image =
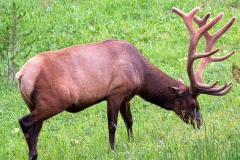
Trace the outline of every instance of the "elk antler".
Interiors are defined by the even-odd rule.
[[[228,58],[236,52],[233,51],[225,56],[221,57],[214,57],[216,58],[210,57],[221,49],[212,50],[214,44],[218,38],[222,35],[231,27],[234,22],[236,18],[234,17],[222,28],[213,35],[211,35],[208,31],[222,18],[224,14],[220,13],[215,17],[208,23],[206,22],[210,16],[210,12],[206,14],[202,20],[195,16],[197,12],[198,12],[200,8],[196,7],[187,14],[176,8],[171,9],[180,16],[181,16],[189,32],[190,36],[190,40],[188,52],[187,71],[190,82],[190,92],[194,94],[198,94],[202,93],[212,95],[223,95],[229,92],[232,86],[232,82],[226,83],[221,86],[216,86],[219,81],[217,81],[210,85],[204,84],[202,81],[202,73],[204,69],[208,63],[213,62],[221,61]],[[205,53],[196,54],[196,49],[199,39],[204,35],[206,42],[206,46]],[[194,60],[199,58],[203,58],[198,67],[195,76],[194,72],[193,67]],[[193,19],[199,27],[198,30],[194,28]]]

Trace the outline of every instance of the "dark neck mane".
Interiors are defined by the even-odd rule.
[[[178,87],[182,84],[181,83],[167,75],[151,64],[147,64],[146,67],[146,69],[144,75],[144,84],[142,87],[140,93],[139,91],[139,96],[148,101],[152,103],[162,107],[169,110],[170,109],[171,110],[168,105],[164,105],[167,103],[171,101],[176,98],[176,96],[170,93],[167,87],[171,86],[172,87]]]

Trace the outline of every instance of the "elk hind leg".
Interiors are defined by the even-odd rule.
[[[54,110],[49,110],[47,111],[42,109],[38,110],[40,109],[36,107],[34,111],[18,120],[20,121],[19,122],[26,140],[28,145],[29,151],[29,156],[30,160],[36,160],[38,155],[36,147],[37,146],[38,136],[42,127],[43,121],[61,112],[62,110],[63,109],[57,110],[57,109],[53,111]],[[43,112],[44,111],[46,112]]]
[[[40,131],[42,127],[43,121],[35,122],[35,121],[34,117],[32,113],[29,114],[25,116],[20,119],[19,120],[20,125],[26,140],[28,145],[29,151],[29,156],[30,160],[34,160],[37,159],[37,155],[38,155],[36,148],[38,136]]]

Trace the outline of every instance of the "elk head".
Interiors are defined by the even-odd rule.
[[[214,17],[208,24],[207,21],[210,16],[210,13],[208,13],[202,18],[204,19],[199,19],[196,15],[200,8],[196,7],[187,14],[176,8],[171,9],[182,18],[188,30],[190,35],[190,39],[188,51],[187,70],[188,75],[190,82],[189,91],[187,92],[178,88],[170,87],[169,89],[171,93],[178,94],[181,98],[182,94],[190,94],[184,97],[190,97],[187,104],[183,104],[181,108],[176,109],[175,111],[187,124],[190,120],[194,127],[194,120],[196,118],[198,129],[201,123],[201,116],[199,112],[199,105],[196,99],[199,94],[203,94],[214,95],[219,96],[227,94],[230,90],[232,86],[232,82],[228,82],[221,86],[217,86],[218,80],[213,83],[209,85],[203,83],[202,78],[202,73],[204,69],[208,63],[213,62],[221,61],[226,59],[235,53],[234,51],[222,57],[213,57],[211,56],[220,50],[219,48],[212,50],[214,44],[218,38],[222,35],[231,27],[234,22],[236,18],[234,17],[223,27],[214,34],[212,35],[208,32],[223,16],[223,12]],[[202,36],[205,36],[206,44],[205,53],[196,54],[197,45],[199,41]],[[194,72],[194,61],[199,58],[203,58],[202,59],[195,73]],[[195,29],[193,21],[199,26],[199,29]]]

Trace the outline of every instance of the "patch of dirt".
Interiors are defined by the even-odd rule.
[[[240,67],[235,64],[233,64],[232,67],[232,74],[234,79],[239,83],[240,83]]]

